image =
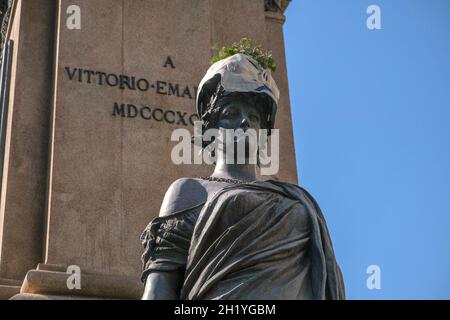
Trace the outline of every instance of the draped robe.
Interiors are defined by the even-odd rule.
[[[149,273],[155,271],[177,271],[184,274],[183,283],[180,294],[180,299],[262,299],[344,299],[345,295],[342,274],[335,257],[332,244],[323,214],[313,197],[306,191],[298,186],[288,183],[269,180],[229,185],[217,191],[205,202],[162,217],[155,218],[143,232],[141,239],[145,249],[142,257],[144,270],[142,278],[144,282]]]

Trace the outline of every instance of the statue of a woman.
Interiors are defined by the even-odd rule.
[[[144,265],[142,279],[145,284],[143,299],[344,299],[344,290],[342,275],[335,258],[330,238],[323,215],[314,199],[303,189],[296,185],[277,181],[256,181],[256,166],[249,161],[239,164],[226,161],[225,152],[237,146],[235,141],[228,141],[215,149],[216,164],[212,176],[199,178],[183,178],[173,182],[166,194],[158,217],[149,224],[141,237],[145,249],[142,259]],[[269,72],[261,68],[255,60],[245,54],[236,54],[211,66],[200,85],[197,100],[198,115],[203,122],[203,130],[216,129],[269,130],[273,128],[279,92]],[[246,139],[245,160],[250,158],[255,149],[250,147]]]

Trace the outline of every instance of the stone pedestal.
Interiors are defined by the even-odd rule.
[[[0,300],[7,300],[16,295],[20,293],[20,292],[22,281],[15,280],[3,279],[0,278]]]
[[[261,0],[131,0],[123,1],[101,0],[17,0],[12,13],[7,38],[14,40],[14,49],[5,144],[0,213],[0,278],[15,280],[14,285],[0,283],[0,298],[7,298],[18,292],[17,281],[25,280],[16,299],[57,299],[66,297],[136,299],[142,294],[142,287],[139,282],[141,245],[138,238],[145,225],[157,215],[164,194],[170,183],[180,177],[209,175],[213,168],[205,165],[173,165],[170,156],[175,143],[170,140],[172,131],[177,128],[191,129],[194,120],[196,87],[209,66],[213,43],[230,44],[245,36],[273,51],[279,67],[274,75],[281,92],[276,128],[280,128],[280,173],[270,178],[296,183],[297,179],[282,28],[284,17],[281,10],[287,5],[287,0],[274,2]],[[82,290],[72,291],[66,287],[67,274],[65,266],[78,265],[82,271]]]
[[[20,289],[20,293],[13,297],[14,300],[29,300],[42,299],[55,300],[67,297],[71,299],[139,299],[142,294],[142,285],[135,277],[119,276],[111,275],[84,270],[80,275],[80,288],[69,288],[67,283],[72,274],[66,272],[68,266],[40,264],[36,270],[30,270],[25,277]]]

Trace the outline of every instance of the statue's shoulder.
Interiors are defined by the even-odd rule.
[[[204,186],[202,184],[202,180],[198,178],[184,177],[176,180],[172,182],[168,190],[181,192],[189,190],[202,189],[204,189]]]
[[[277,187],[281,189],[286,193],[293,197],[298,198],[302,198],[306,197],[307,198],[313,202],[316,203],[316,201],[314,197],[303,187],[299,186],[299,185],[283,181],[273,180],[267,180],[263,182],[265,182]]]
[[[299,186],[299,185],[284,181],[276,180],[264,180],[263,183],[267,183],[281,188],[295,190],[299,192],[303,192],[304,190],[303,188]]]
[[[208,194],[206,189],[201,180],[196,178],[180,178],[173,182],[166,191],[159,215],[161,217],[166,216],[185,210],[199,206],[205,202]]]

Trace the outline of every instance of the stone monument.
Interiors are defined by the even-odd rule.
[[[30,299],[99,298],[140,299],[142,293],[139,237],[144,226],[157,215],[166,190],[172,181],[185,176],[206,176],[212,169],[206,165],[175,165],[169,160],[172,147],[171,132],[177,128],[191,129],[196,117],[194,110],[198,83],[208,68],[213,43],[228,44],[247,36],[272,51],[278,65],[274,76],[280,91],[276,126],[280,129],[280,171],[270,179],[298,183],[297,179],[283,36],[284,11],[290,1],[260,0],[131,0],[123,1],[101,0],[14,0],[9,8],[7,30],[3,37],[1,138],[2,142],[2,178],[0,208],[0,298]]]

